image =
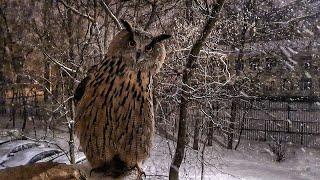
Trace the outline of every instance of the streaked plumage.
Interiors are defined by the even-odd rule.
[[[133,30],[127,22],[123,21],[125,29],[118,33],[112,41],[106,58],[92,69],[90,74],[79,84],[74,97],[76,105],[76,132],[86,156],[94,170],[100,170],[115,177],[123,174],[135,167],[139,168],[142,162],[149,156],[152,143],[152,137],[154,133],[154,120],[152,94],[152,76],[158,72],[165,58],[165,51],[164,46],[160,41],[169,37],[168,35],[163,35],[153,38],[147,33],[141,31]]]

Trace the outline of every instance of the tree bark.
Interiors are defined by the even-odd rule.
[[[183,83],[181,95],[180,110],[179,121],[178,140],[176,149],[174,157],[170,167],[169,178],[171,180],[179,180],[179,169],[185,154],[185,146],[187,138],[186,136],[187,124],[187,111],[189,100],[187,91],[190,89],[185,85],[190,85],[190,79],[192,78],[194,66],[197,60],[198,55],[206,40],[210,34],[214,26],[218,20],[219,14],[224,4],[224,0],[218,0],[216,4],[214,4],[212,8],[209,16],[206,22],[200,35],[192,47],[190,52],[187,58],[185,68],[183,71],[182,83]]]
[[[213,145],[214,135],[214,123],[213,119],[209,119],[208,123],[207,138],[208,143],[207,144],[208,146],[212,146]],[[218,115],[219,105],[218,101],[215,105],[214,103],[212,110],[214,111],[211,113],[214,113],[213,117],[215,117],[218,123]]]
[[[193,148],[194,150],[198,150],[199,149],[199,145],[200,131],[200,127],[202,123],[201,118],[201,116],[200,118],[197,114],[195,117],[194,135]]]
[[[50,162],[47,162],[43,163],[39,163],[28,165],[9,168],[0,171],[0,179],[17,180],[25,179],[42,180],[42,179],[51,180],[57,179],[64,180],[81,180],[80,176],[79,171],[75,169],[72,165],[61,164]]]
[[[206,145],[211,146],[213,145],[213,137],[214,127],[213,120],[209,120],[208,125],[208,130],[207,134],[208,144]]]
[[[227,145],[227,149],[233,149],[233,145],[234,131],[235,124],[237,112],[237,105],[238,101],[237,99],[233,99],[231,103],[231,116],[228,129]]]
[[[151,11],[149,18],[149,19],[146,24],[144,28],[144,30],[148,30],[149,29],[151,24],[155,21],[157,13],[157,6],[156,2],[158,1],[155,1],[151,3],[150,1],[151,7],[152,8]]]
[[[44,63],[44,84],[45,88],[44,93],[44,101],[47,103],[49,100],[49,98],[52,88],[50,80],[51,78],[51,64],[49,60],[47,58]],[[51,18],[50,9],[53,3],[50,1],[45,1],[44,4],[42,12],[43,13],[43,17],[44,31],[46,33],[44,34],[49,34],[49,29],[51,29],[50,24],[50,16]],[[46,44],[44,48],[47,50],[49,49],[49,44]],[[47,42],[51,41],[50,40],[48,36],[49,35],[46,35]]]
[[[75,119],[74,114],[75,114],[73,100],[69,100],[67,103],[67,108],[69,109],[69,113],[66,118],[67,118],[68,122],[69,138],[69,149],[71,164],[75,164],[75,150],[74,125]],[[69,37],[68,41],[69,43],[68,52],[68,56],[69,60],[75,62],[75,56],[73,47],[75,43],[73,36],[74,27],[73,20],[73,16],[70,10],[68,10],[67,17],[67,28],[66,26],[68,37]],[[74,80],[68,77],[67,82],[67,98],[73,96],[74,88]]]

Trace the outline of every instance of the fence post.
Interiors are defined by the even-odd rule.
[[[300,142],[302,146],[303,144],[303,135],[302,131],[303,127],[302,128],[303,124],[303,123],[300,122],[299,130],[300,138]]]
[[[269,120],[264,120],[264,140],[267,141],[267,121]]]
[[[291,120],[289,119],[291,119],[290,114],[291,108],[290,107],[290,103],[288,101],[287,112],[287,119]]]
[[[212,121],[214,120],[210,120],[210,118],[208,124],[209,124],[208,131],[208,136],[207,134],[208,139],[207,143],[209,143],[206,145],[211,146],[213,145],[213,135],[214,129],[213,131],[214,125]]]
[[[16,103],[15,99],[17,95],[16,96],[15,90],[12,86],[12,97],[10,107],[12,109],[10,109],[12,124],[12,128],[15,128],[16,118]]]

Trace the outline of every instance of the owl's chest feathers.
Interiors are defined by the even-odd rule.
[[[102,65],[95,74],[94,79],[90,84],[93,86],[95,92],[92,93],[96,96],[99,95],[99,97],[103,103],[104,104],[112,104],[112,106],[128,106],[129,103],[140,103],[142,107],[142,105],[146,103],[150,104],[152,101],[152,80],[151,73],[139,70],[135,71],[128,68],[121,60],[115,61],[111,61],[102,63]]]

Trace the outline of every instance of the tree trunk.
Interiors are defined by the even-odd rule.
[[[194,134],[193,148],[194,150],[198,150],[199,148],[199,142],[200,128],[202,121],[201,123],[201,118],[198,116],[196,116],[195,119]]]
[[[187,114],[188,100],[184,97],[182,97],[180,105],[179,127],[178,133],[178,137],[176,151],[174,157],[174,158],[170,167],[169,179],[172,180],[178,180],[179,178],[179,169],[181,164],[184,157],[185,151],[185,146],[187,137],[186,136],[187,124],[186,120]]]
[[[45,62],[44,73],[45,82],[44,85],[46,89],[44,91],[44,101],[47,102],[49,101],[49,98],[51,90],[51,85],[50,81],[51,77],[51,67],[50,62]]]
[[[75,164],[76,160],[75,159],[75,145],[74,130],[74,121],[70,120],[72,121],[69,121],[69,143],[68,141],[69,145],[70,160],[71,162],[69,163],[74,164]]]
[[[208,146],[212,146],[213,144],[213,134],[214,130],[213,132],[214,126],[213,121],[211,120],[209,120],[208,125],[208,131],[207,136],[208,142]]]
[[[49,60],[46,59],[44,63],[44,85],[46,89],[44,91],[44,101],[47,103],[49,100],[49,98],[52,88],[50,80],[51,80],[51,65],[49,61]],[[50,27],[50,21],[49,23],[51,16],[50,11],[52,4],[52,2],[50,1],[46,1],[44,2],[43,11],[42,9],[43,16],[44,32],[46,32],[46,34],[49,34],[48,30],[52,27]],[[44,48],[47,50],[49,49],[50,45],[48,44],[46,44]],[[47,38],[47,42],[51,41],[48,38],[50,37],[50,35],[48,36],[44,36]]]
[[[26,127],[27,123],[28,116],[27,107],[27,95],[24,95],[23,93],[22,101],[23,105],[22,103],[23,110],[22,114],[23,116],[23,120],[22,131],[24,131]]]
[[[11,116],[12,124],[12,128],[15,128],[16,116],[16,105],[17,101],[16,103],[15,99],[17,95],[15,92],[14,88],[12,88],[12,93],[11,108]]]
[[[69,100],[67,103],[67,107],[69,110],[69,114],[67,115],[70,119],[68,120],[69,136],[69,147],[70,159],[72,164],[75,164],[75,150],[74,125],[75,119],[74,121],[75,115],[75,111],[74,107],[73,100]],[[67,28],[66,26],[67,31],[69,44],[68,51],[68,56],[69,60],[75,62],[75,56],[73,46],[75,43],[73,36],[73,29],[74,31],[73,24],[73,18],[71,10],[68,10],[67,17]],[[67,79],[67,88],[66,90],[67,98],[73,96],[74,88],[74,81],[69,76]]]
[[[227,142],[227,149],[232,149],[233,147],[234,130],[236,120],[237,110],[237,105],[238,101],[237,99],[233,99],[231,103],[231,116],[228,128],[228,132],[226,133],[228,133]]]
[[[207,138],[208,143],[207,144],[208,146],[212,146],[213,144],[214,135],[213,137],[214,131],[214,124],[213,120],[209,120],[208,123]],[[218,121],[218,115],[219,103],[217,103],[213,105],[213,113],[216,115],[214,115]]]
[[[190,85],[190,79],[192,78],[193,74],[194,65],[196,62],[201,49],[203,46],[207,38],[210,34],[214,26],[218,19],[220,11],[224,3],[224,0],[218,0],[216,4],[213,5],[211,12],[207,21],[204,26],[202,31],[195,43],[192,47],[190,52],[187,58],[187,62],[183,71],[182,84],[187,84],[182,86],[181,99],[180,106],[179,125],[178,136],[178,140],[176,149],[173,160],[170,167],[169,178],[171,180],[179,180],[179,169],[183,160],[185,152],[186,135],[187,125],[187,111],[189,100],[188,88],[186,85]]]

